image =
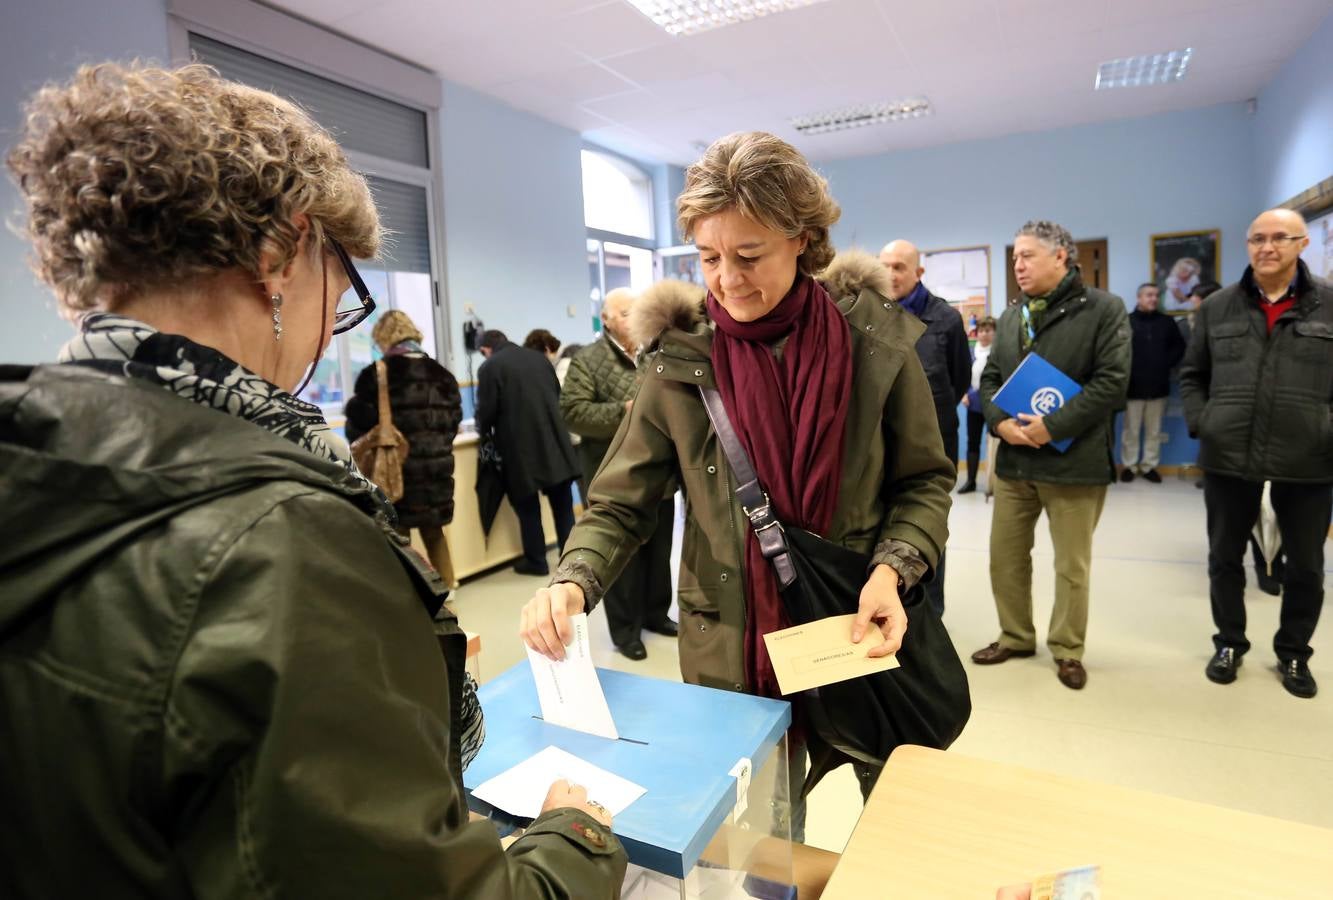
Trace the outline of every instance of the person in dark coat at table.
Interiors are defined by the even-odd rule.
[[[483,438],[494,431],[494,441],[500,457],[506,493],[520,521],[523,556],[513,569],[520,574],[549,575],[549,566],[546,557],[546,540],[541,517],[539,492],[546,496],[552,512],[559,547],[563,547],[574,525],[572,487],[581,470],[560,411],[560,388],[554,368],[543,353],[512,344],[502,331],[490,330],[483,335],[479,348],[486,359],[478,370],[476,425]]]
[[[394,504],[398,517],[397,532],[409,538],[411,529],[418,529],[429,558],[447,586],[457,586],[444,529],[454,516],[454,442],[462,417],[461,395],[456,377],[424,352],[421,332],[406,313],[392,309],[378,318],[371,335],[383,355],[388,377],[389,401],[393,423],[408,442],[409,452],[403,463],[404,496]],[[347,441],[353,442],[379,423],[377,369],[373,363],[359,373],[352,396],[345,408]]]

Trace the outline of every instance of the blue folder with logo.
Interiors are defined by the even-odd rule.
[[[1082,390],[1081,386],[1035,352],[1030,352],[992,398],[992,402],[1015,418],[1021,413],[1046,416],[1061,408]],[[1063,453],[1073,442],[1072,437],[1063,440],[1050,442],[1050,446]]]

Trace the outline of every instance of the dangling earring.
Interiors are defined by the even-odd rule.
[[[272,315],[275,341],[281,340],[283,330],[281,322],[281,310],[283,299],[281,293],[273,293],[270,298],[273,310]]]

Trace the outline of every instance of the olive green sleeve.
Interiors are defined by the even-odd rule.
[[[590,487],[587,510],[576,525],[564,549],[561,562],[553,574],[552,583],[573,582],[584,590],[588,612],[596,606],[605,590],[621,572],[632,556],[653,534],[657,526],[657,505],[667,494],[679,469],[676,450],[663,414],[671,393],[688,389],[682,384],[651,376],[640,383],[630,412],[623,420]]]
[[[916,549],[932,571],[935,567],[947,540],[951,490],[957,474],[945,453],[928,381],[915,352],[902,353],[903,364],[890,390],[885,407],[882,425],[886,450],[886,473],[881,489],[886,510],[876,555],[888,549],[886,542],[901,541]]]
[[[581,353],[572,359],[561,391],[560,404],[561,413],[566,425],[570,431],[581,436],[604,440],[613,437],[625,415],[625,403],[612,400],[599,400],[595,374],[588,359]]]
[[[580,811],[564,810],[540,818],[506,853],[491,822],[469,822],[458,766],[457,736],[450,733],[450,684],[431,622],[405,569],[374,523],[338,497],[307,491],[274,504],[236,539],[220,539],[199,581],[194,627],[176,662],[165,712],[168,729],[160,764],[178,794],[180,814],[170,829],[190,892],[199,898],[258,897],[617,898],[627,859],[616,838]]]
[[[1111,416],[1124,405],[1131,368],[1131,339],[1129,319],[1119,298],[1113,297],[1103,305],[1094,338],[1094,366],[1091,376],[1082,386],[1082,390],[1061,407],[1045,416],[1044,423],[1053,441],[1079,437]]]

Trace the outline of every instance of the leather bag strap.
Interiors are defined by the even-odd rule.
[[[735,493],[756,535],[762,554],[773,566],[781,587],[786,588],[797,579],[782,525],[773,513],[769,498],[760,485],[757,476],[725,409],[721,396],[717,389],[700,385],[699,389],[709,418],[738,484]]]
[[[385,361],[381,359],[375,362],[377,384],[379,425],[382,435],[387,437],[392,426],[392,417],[389,396],[387,368]]]

